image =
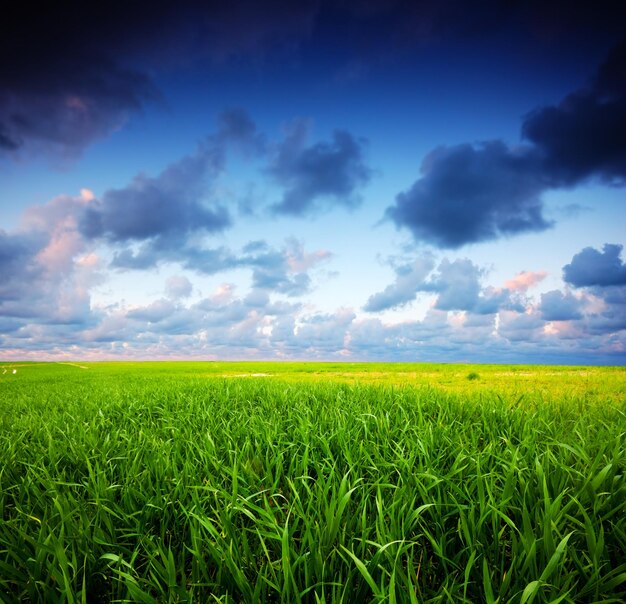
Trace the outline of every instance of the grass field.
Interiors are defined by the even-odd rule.
[[[252,363],[143,363],[55,364],[16,363],[0,365],[0,596],[1,602],[407,602],[590,603],[626,601],[626,369],[618,368],[383,364]]]

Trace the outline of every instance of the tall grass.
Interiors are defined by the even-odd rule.
[[[626,598],[626,471],[624,405],[583,397],[542,396],[528,392],[523,399],[491,393],[455,394],[436,389],[355,384],[282,382],[269,379],[198,379],[153,373],[78,372],[64,367],[62,383],[51,368],[29,382],[1,382],[0,451],[0,600],[7,602],[496,602],[500,603],[623,602]]]

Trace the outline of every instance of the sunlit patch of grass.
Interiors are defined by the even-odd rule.
[[[622,602],[626,597],[626,487],[624,371],[619,369],[541,368],[534,369],[480,366],[480,379],[469,380],[470,366],[371,366],[373,384],[367,384],[367,366],[298,364],[171,364],[91,364],[89,372],[70,365],[24,365],[16,376],[4,376],[0,393],[0,601],[14,602]],[[226,378],[222,375],[245,374],[246,378]]]

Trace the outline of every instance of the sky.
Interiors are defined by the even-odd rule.
[[[0,25],[0,360],[131,360],[155,359],[470,362],[626,365],[626,29],[619,2],[544,2],[359,0],[122,2],[90,3],[72,1],[61,3],[19,3]]]

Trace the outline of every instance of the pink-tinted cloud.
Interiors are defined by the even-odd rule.
[[[78,196],[60,195],[45,204],[31,207],[24,212],[19,228],[15,232],[4,237],[11,245],[7,252],[3,270],[3,282],[0,288],[0,316],[41,319],[45,322],[69,324],[80,324],[93,320],[90,295],[91,288],[103,281],[101,261],[94,251],[93,244],[83,237],[78,226],[79,217],[93,200],[93,193],[84,188]]]
[[[529,271],[522,271],[513,278],[506,281],[504,285],[510,292],[524,292],[536,285],[545,279],[548,274],[544,271],[539,271],[535,272]]]
[[[294,239],[287,241],[286,257],[289,268],[293,273],[298,273],[307,271],[316,265],[332,257],[332,252],[323,249],[310,252],[306,252],[302,243]]]

